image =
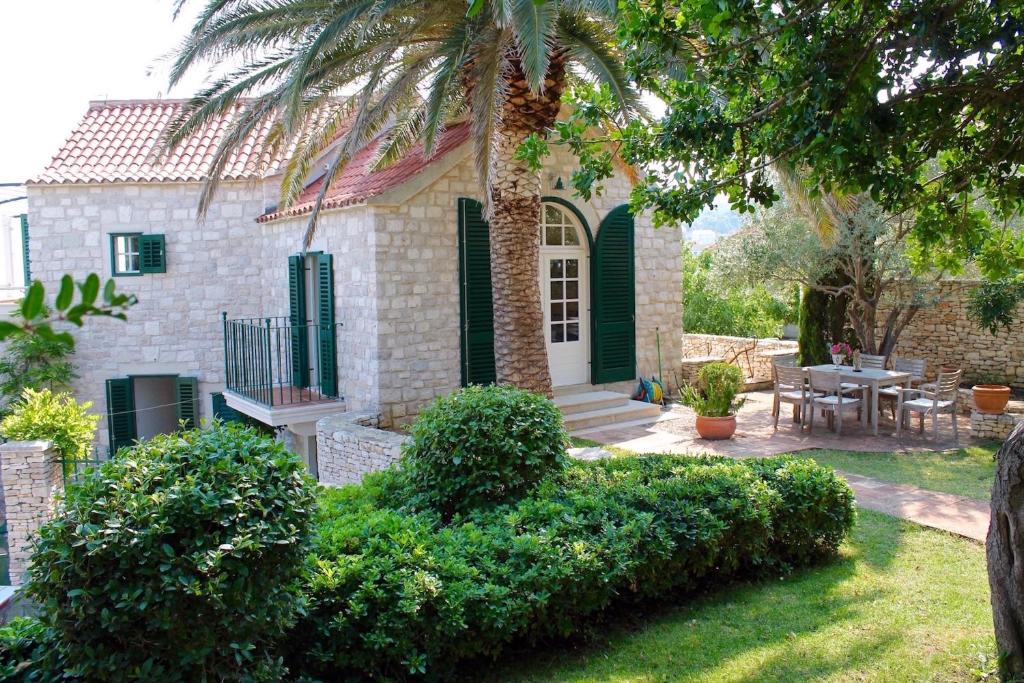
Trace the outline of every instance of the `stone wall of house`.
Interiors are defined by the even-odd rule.
[[[134,232],[166,235],[167,273],[117,277],[118,290],[138,296],[138,304],[129,311],[127,323],[111,319],[92,319],[74,333],[77,342],[74,360],[79,377],[72,386],[79,399],[93,402],[95,412],[106,412],[105,380],[130,375],[180,375],[198,377],[201,396],[201,416],[211,415],[210,393],[224,389],[222,310],[232,317],[260,316],[265,251],[259,227],[253,221],[264,209],[262,186],[240,183],[224,183],[203,222],[195,221],[201,186],[197,184],[28,185],[32,277],[43,281],[51,297],[62,275],[68,272],[78,280],[95,271],[104,280],[112,275],[110,233]],[[106,420],[101,420],[97,442],[104,450],[108,442]]]
[[[459,197],[479,198],[479,179],[467,148],[460,162],[445,170],[412,197],[389,205],[387,196],[376,201],[376,269],[378,282],[380,410],[386,424],[402,424],[410,421],[423,404],[460,386],[459,292],[457,206]],[[648,217],[638,217],[635,230],[637,363],[640,374],[653,375],[658,369],[657,335],[659,331],[664,368],[669,369],[679,360],[682,307],[679,291],[681,237],[678,229],[654,229]],[[607,181],[603,195],[585,203],[567,190],[555,190],[559,177],[567,184],[575,161],[565,150],[556,150],[542,177],[544,195],[561,197],[580,209],[596,239],[601,219],[615,207],[628,201],[629,183],[621,174]]]
[[[377,410],[379,403],[379,377],[378,346],[380,335],[377,306],[379,286],[374,254],[379,237],[374,231],[375,219],[371,209],[363,205],[322,213],[309,251],[320,251],[333,255],[335,307],[336,321],[342,324],[337,333],[339,393],[344,397],[348,410]],[[287,256],[302,252],[302,242],[308,223],[308,215],[253,225],[255,231],[261,235],[267,257],[260,287],[262,299],[261,309],[267,315],[289,315]]]
[[[405,439],[402,435],[380,429],[380,417],[374,412],[346,412],[319,420],[317,424],[317,442],[319,482],[323,484],[340,485],[360,482],[365,474],[387,468],[400,458],[401,446]]]
[[[0,445],[0,467],[7,518],[7,538],[9,553],[9,571],[12,585],[20,585],[24,580],[30,557],[27,547],[32,536],[41,525],[51,517],[54,510],[54,496],[63,489],[62,464],[50,441],[12,441]]]
[[[967,381],[978,380],[990,374],[1000,382],[1024,389],[1024,306],[1018,307],[1014,323],[1009,330],[1001,329],[994,335],[980,328],[967,317],[967,303],[970,290],[977,283],[949,282],[943,285],[938,304],[921,310],[901,334],[894,355],[927,359],[926,376],[931,380],[941,366],[963,367]],[[877,318],[883,321],[884,310]]]
[[[791,340],[749,338],[719,335],[693,334],[682,334],[683,381],[693,381],[689,376],[710,358],[723,359],[736,357],[732,362],[743,370],[748,380],[759,381],[772,380],[772,359],[781,354],[797,353],[798,343]],[[749,353],[736,354],[749,348]]]

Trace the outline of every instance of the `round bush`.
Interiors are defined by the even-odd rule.
[[[422,411],[411,429],[411,438],[403,449],[403,471],[414,492],[415,502],[435,509],[446,516],[518,498],[548,473],[565,465],[567,438],[561,414],[551,401],[537,394],[507,386],[471,386],[439,399]]]
[[[40,529],[26,590],[42,607],[42,620],[55,631],[71,668],[85,680],[129,679],[156,680],[274,680],[282,675],[273,649],[279,636],[293,624],[305,605],[300,585],[315,489],[298,459],[275,442],[248,428],[218,424],[212,428],[161,436],[126,450],[67,491],[55,518]]]

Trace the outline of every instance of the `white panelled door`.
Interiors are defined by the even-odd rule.
[[[590,337],[589,320],[589,268],[586,238],[581,227],[572,213],[557,204],[549,203],[542,207],[540,263],[540,285],[545,320],[546,340],[552,384],[558,386],[588,383],[590,379],[589,366]]]

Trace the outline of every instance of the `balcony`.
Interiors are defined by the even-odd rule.
[[[224,398],[229,407],[271,426],[279,426],[310,422],[344,410],[343,400],[338,394],[336,373],[337,363],[337,329],[341,324],[323,325],[316,322],[292,326],[288,317],[271,317],[230,319],[223,313],[226,388]]]

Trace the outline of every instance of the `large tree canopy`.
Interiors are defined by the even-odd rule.
[[[997,277],[1024,263],[1024,241],[970,207],[982,194],[1004,217],[1024,210],[1024,1],[906,0],[840,2],[777,0],[626,0],[621,4],[620,41],[629,45],[627,69],[638,84],[664,101],[668,109],[652,124],[635,121],[599,144],[617,146],[628,161],[653,169],[634,195],[634,208],[653,208],[657,219],[690,221],[721,192],[741,211],[776,201],[770,171],[781,163],[806,168],[809,190],[839,194],[867,193],[888,213],[914,212],[915,238],[930,249],[977,255],[985,272]],[[584,143],[585,124],[611,105],[597,89],[576,93],[576,120],[561,125],[562,137],[581,150],[585,168],[574,181],[586,194],[603,176],[598,142]]]

